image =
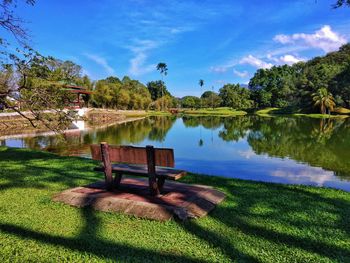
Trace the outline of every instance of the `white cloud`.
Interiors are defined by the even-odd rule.
[[[111,75],[113,75],[115,72],[113,68],[109,65],[106,59],[100,56],[93,54],[85,54],[86,57],[93,61],[97,64],[104,68],[107,73]]]
[[[242,58],[239,63],[242,64],[247,64],[255,67],[258,68],[268,69],[272,67],[273,65],[273,64],[266,62],[260,59],[253,56],[254,55],[249,55],[247,56]]]
[[[225,66],[212,66],[210,69],[211,72],[220,73],[225,73],[229,67]]]
[[[130,60],[130,64],[129,73],[132,75],[137,76],[145,74],[150,72],[156,69],[156,65],[154,64],[145,65],[145,60],[146,62],[147,57],[144,53],[140,52],[142,53],[137,53],[135,57],[131,59]]]
[[[323,186],[324,185],[328,182],[334,181],[335,177],[334,178],[333,172],[323,170],[322,168],[314,167],[306,167],[302,169],[285,170],[287,169],[273,171],[272,170],[271,175],[275,177],[280,177],[289,180],[290,182],[302,184],[305,183],[311,183],[319,186]]]
[[[148,57],[148,52],[158,47],[162,43],[151,40],[134,40],[134,44],[126,47],[128,49],[134,53],[134,57],[129,60],[130,64],[129,73],[134,76],[137,76],[145,74],[150,72],[156,69],[156,65],[154,64],[146,64],[146,61]]]
[[[238,76],[242,78],[246,78],[247,77],[249,73],[246,71],[242,71],[242,72],[235,69],[233,69],[233,73]]]
[[[288,54],[278,57],[274,57],[270,54],[268,54],[267,57],[270,60],[276,63],[276,64],[280,64],[284,65],[285,64],[290,65],[303,61],[307,60],[305,59],[294,55]]]
[[[227,83],[225,80],[215,80],[215,83],[221,85],[223,85]]]
[[[295,57],[297,56],[290,55],[288,54],[280,57],[280,61],[285,64],[288,64],[289,65],[297,63],[305,60],[306,59]]]
[[[189,26],[185,26],[181,27],[177,27],[169,28],[169,32],[172,34],[178,34],[188,32],[193,30],[193,27]]]
[[[291,41],[290,37],[286,35],[280,34],[281,35],[276,35],[274,38],[275,41],[284,44],[290,43]]]
[[[242,151],[238,151],[238,154],[243,157],[247,159],[251,159],[252,157],[256,156],[255,152],[251,149],[247,149],[249,150]]]
[[[308,48],[316,48],[321,49],[325,52],[335,51],[341,46],[347,43],[347,39],[343,36],[333,31],[329,25],[324,25],[321,29],[316,31],[312,34],[299,33],[288,35],[281,34],[274,37],[274,40],[282,44],[300,44]]]

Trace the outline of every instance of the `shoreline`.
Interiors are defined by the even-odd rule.
[[[78,129],[70,129],[63,131],[63,134],[69,134],[78,133],[91,130],[94,129],[103,129],[114,125],[126,123],[143,119],[146,117],[130,117],[125,119],[105,124],[101,126],[96,127],[94,126],[90,126],[86,128],[82,129],[76,128]],[[23,133],[10,135],[1,135],[1,130],[0,133],[0,140],[14,139],[29,138],[40,136],[49,136],[58,135],[56,132],[52,131],[39,131],[35,132],[35,131],[27,133]]]

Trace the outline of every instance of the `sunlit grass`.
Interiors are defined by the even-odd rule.
[[[193,109],[185,109],[181,111],[182,113],[187,114],[206,115],[221,115],[225,116],[242,115],[246,115],[247,113],[247,112],[233,109],[228,107],[220,107],[216,108],[211,108]]]
[[[348,113],[348,110],[345,108],[339,108],[335,110],[332,114],[307,113],[303,113],[301,109],[299,109],[291,107],[281,108],[276,108],[272,107],[270,108],[265,108],[257,111],[254,113],[260,116],[271,117],[278,115],[279,115],[300,116],[314,118],[346,118],[349,116],[347,115],[343,115]],[[350,114],[350,109],[349,112]]]
[[[144,262],[328,262],[350,262],[350,194],[340,190],[262,183],[190,174],[182,182],[211,185],[227,194],[227,199],[206,217],[184,223],[175,221],[161,222],[140,219],[120,214],[97,212],[90,209],[81,209],[50,201],[53,195],[65,189],[93,182],[103,177],[91,169],[97,164],[90,160],[72,157],[61,157],[52,154],[23,149],[0,148],[0,262],[97,262],[101,261]]]

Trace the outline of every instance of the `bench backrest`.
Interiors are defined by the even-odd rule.
[[[148,165],[147,152],[146,147],[122,146],[108,145],[109,158],[110,162],[114,162],[136,164],[141,164]],[[173,167],[175,166],[174,153],[173,149],[165,148],[154,148],[154,157],[156,166]],[[101,145],[93,144],[92,143],[91,148],[92,159],[97,160],[103,161],[101,150]]]

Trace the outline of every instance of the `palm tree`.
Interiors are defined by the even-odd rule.
[[[201,94],[202,92],[202,88],[204,84],[204,80],[200,79],[199,82],[199,84],[201,88]],[[202,100],[200,100],[200,108],[202,108]]]
[[[323,114],[330,113],[334,108],[336,104],[335,105],[334,99],[331,93],[325,88],[321,88],[316,91],[316,92],[312,94],[312,98],[315,103],[314,102],[314,106],[319,106],[320,108],[320,112]]]
[[[156,67],[158,71],[159,71],[162,77],[162,80],[163,84],[161,89],[161,93],[162,99],[163,97],[163,92],[164,86],[163,88],[164,83],[163,76],[166,76],[167,75],[168,67],[167,69],[167,64],[162,62],[158,63],[157,67]],[[162,110],[164,110],[164,100],[163,98],[162,101]]]

